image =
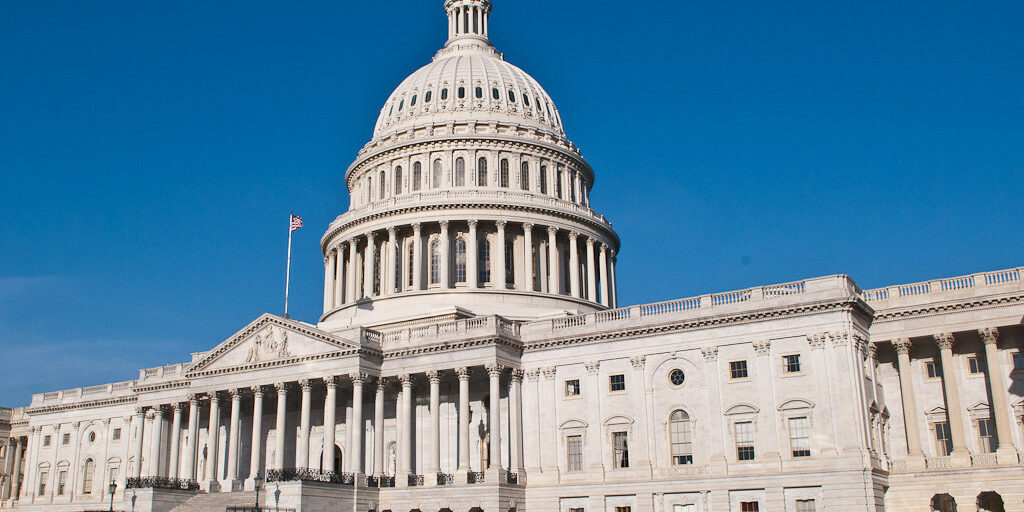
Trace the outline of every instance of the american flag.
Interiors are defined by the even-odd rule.
[[[301,217],[292,214],[290,217],[290,233],[298,229],[303,227],[303,222]]]

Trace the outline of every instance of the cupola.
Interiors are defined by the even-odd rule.
[[[481,41],[489,44],[488,35],[488,20],[492,5],[490,0],[449,0],[445,3],[445,7],[449,21],[449,34],[446,47],[456,42],[461,43],[474,41]]]

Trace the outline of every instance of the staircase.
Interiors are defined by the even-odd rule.
[[[181,504],[171,510],[171,512],[225,512],[226,508],[230,506],[244,506],[253,507],[256,497],[255,491],[246,491],[248,492],[214,493],[204,493],[198,494]],[[260,499],[260,505],[264,505],[264,496],[261,492]]]

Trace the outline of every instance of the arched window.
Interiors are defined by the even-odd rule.
[[[373,198],[373,189],[372,176],[367,178],[366,185],[366,193],[367,203],[372,202]]]
[[[422,166],[420,162],[414,162],[413,166],[412,181],[412,187],[411,187],[413,191],[419,191],[421,187],[422,178],[422,174],[421,169]]]
[[[447,88],[443,88],[441,92],[441,100],[447,100],[448,96],[448,90]]]
[[[520,189],[526,191],[530,190],[529,178],[529,166],[528,162],[523,161],[521,165],[520,178]]]
[[[432,96],[432,91],[428,90],[425,94],[425,103],[427,103],[431,102]]]
[[[547,177],[547,167],[543,165],[540,168],[540,193],[544,194],[548,194]]]
[[[398,109],[400,113],[404,106],[404,99],[400,101],[399,105]]]
[[[505,285],[514,284],[514,244],[512,239],[506,239],[504,252],[505,264],[505,277],[504,275]]]
[[[386,175],[384,171],[381,171],[379,175],[379,199],[384,199],[386,192]]]
[[[466,242],[462,237],[456,239],[455,244],[455,283],[465,283],[467,279],[466,276]]]
[[[528,96],[524,94],[523,98],[525,106],[528,107],[530,106],[530,100]]]
[[[95,462],[90,458],[85,461],[83,470],[82,489],[82,494],[91,494],[92,492],[93,482],[95,470]]]
[[[465,162],[464,158],[460,157],[456,159],[455,168],[455,186],[465,186]]]
[[[464,99],[465,97],[465,88],[463,87],[459,87],[457,91],[457,95],[458,99]]]
[[[397,166],[395,170],[394,187],[394,195],[398,195],[401,194],[402,181],[403,177],[403,170],[401,166]]]
[[[407,278],[407,285],[409,289],[413,289],[414,285],[414,280],[415,247],[415,243],[411,239],[408,243],[407,260],[408,273]]]
[[[490,266],[491,260],[489,240],[485,236],[480,238],[478,245],[478,256],[479,260],[478,265],[478,282],[482,284],[490,282],[491,278]]]
[[[563,176],[563,172],[561,168],[558,168],[556,172],[556,178],[555,185],[556,195],[559,199],[563,199],[563,189],[562,184]]]
[[[482,87],[477,86],[475,89],[475,97],[480,100],[483,96],[483,92]]]
[[[500,164],[499,183],[501,187],[505,188],[509,188],[509,163],[507,159],[501,159]]]
[[[669,429],[669,433],[671,449],[672,465],[685,465],[693,463],[692,454],[692,423],[687,413],[681,410],[676,410],[670,415]]]
[[[430,244],[430,284],[440,284],[440,251],[439,240],[434,239]]]
[[[441,160],[437,159],[433,161],[432,180],[432,188],[440,188],[442,180],[442,173],[443,175]]]
[[[411,99],[410,105],[411,107],[416,105],[417,99],[417,95],[414,94]]]
[[[477,173],[477,186],[487,186],[487,160],[483,157],[478,158]]]
[[[378,295],[381,293],[381,275],[383,272],[381,256],[382,258],[382,246],[377,246],[374,252],[373,269],[373,279],[372,290],[373,294]]]
[[[516,103],[516,97],[514,91],[511,89],[508,90],[508,95],[510,102]]]
[[[495,101],[500,99],[500,94],[498,88],[492,88],[492,97]]]
[[[576,175],[575,176],[575,171],[569,170],[569,185],[568,189],[569,191],[570,201],[576,202],[575,183],[576,183],[575,179]]]

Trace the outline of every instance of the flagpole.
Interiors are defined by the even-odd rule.
[[[288,238],[287,260],[286,269],[286,282],[285,305],[284,314],[285,318],[289,318],[288,311],[288,304],[290,281],[290,262],[291,256],[292,234],[293,231],[292,226],[292,222],[293,212],[290,212],[288,226],[289,233]]]

